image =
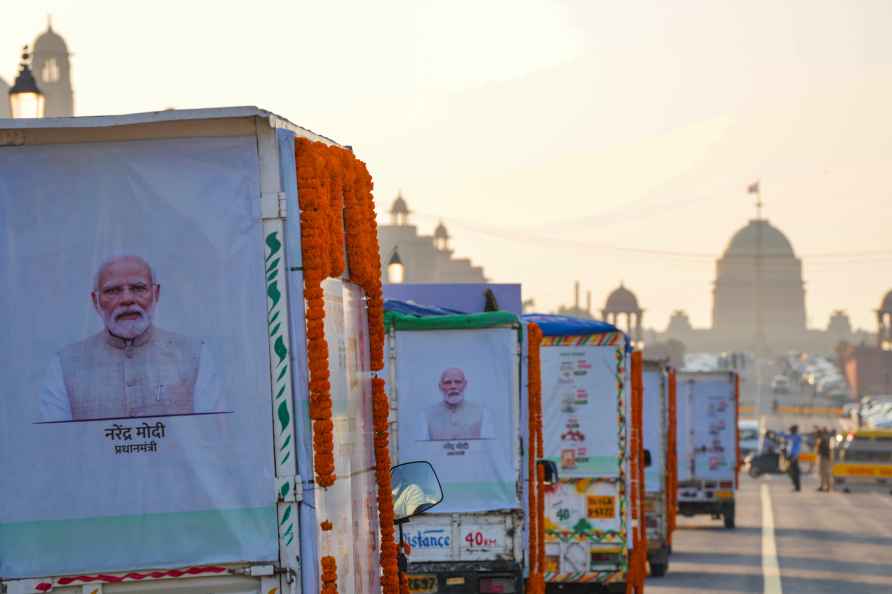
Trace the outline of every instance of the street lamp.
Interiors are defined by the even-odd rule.
[[[403,264],[396,248],[395,248],[388,262],[387,269],[387,275],[389,283],[397,284],[402,283],[404,279],[405,268]]]
[[[9,92],[10,111],[13,118],[40,118],[44,116],[45,97],[38,87],[30,68],[30,56],[27,45],[23,49],[19,72]]]

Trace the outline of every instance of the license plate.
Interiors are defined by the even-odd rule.
[[[615,496],[603,496],[593,495],[587,497],[587,517],[593,519],[612,519],[615,515]]]
[[[436,592],[438,588],[436,576],[420,575],[408,575],[409,591],[413,593],[431,593]]]

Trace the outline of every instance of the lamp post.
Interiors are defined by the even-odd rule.
[[[10,111],[13,118],[42,118],[44,114],[45,97],[38,87],[30,67],[30,56],[27,46],[24,46],[18,74],[9,92]]]
[[[397,284],[404,282],[404,278],[405,268],[403,264],[396,248],[395,248],[388,262],[387,271],[388,283]]]

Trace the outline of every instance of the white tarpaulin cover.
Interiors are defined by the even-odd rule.
[[[317,516],[330,519],[339,530],[321,532],[321,555],[332,555],[337,559],[338,584],[344,589],[357,594],[369,594],[379,591],[377,560],[377,519],[375,468],[373,447],[372,402],[366,313],[361,291],[356,285],[336,279],[328,279],[323,284],[325,303],[325,330],[329,353],[329,366],[333,411],[336,481],[329,489],[316,489]]]
[[[644,394],[643,419],[643,447],[650,451],[652,464],[645,468],[645,483],[647,492],[662,492],[665,475],[665,456],[664,449],[666,441],[666,388],[662,370],[646,369],[643,374]]]
[[[544,457],[558,464],[561,477],[617,476],[619,472],[618,457],[619,450],[618,421],[617,352],[622,353],[622,347],[581,345],[577,346],[550,346],[541,348]]]
[[[688,421],[686,445],[687,449],[687,456],[693,458],[693,478],[704,480],[731,480],[735,476],[736,454],[735,399],[733,382],[729,374],[701,376],[683,374],[679,379],[679,399],[685,401],[686,417]],[[678,463],[682,464],[681,454]]]
[[[6,578],[278,558],[277,546],[263,242],[258,212],[259,181],[255,136],[10,147],[0,148],[0,308],[6,313],[0,339],[0,476],[0,575]],[[150,280],[138,260],[117,257],[126,254],[138,256],[153,268]]]
[[[509,328],[460,330],[402,331],[396,332],[396,357],[395,370],[399,415],[399,461],[429,460],[435,468],[443,486],[444,500],[431,513],[475,512],[519,507],[517,491],[515,459],[518,389],[517,329]]]

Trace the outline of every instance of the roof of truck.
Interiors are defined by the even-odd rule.
[[[536,323],[542,331],[544,336],[584,336],[620,332],[616,326],[605,322],[560,315],[548,314],[538,314],[534,313],[523,315],[523,321]]]
[[[510,312],[504,311],[499,311],[475,313],[465,313],[454,309],[423,305],[412,302],[392,299],[386,299],[384,304],[385,314],[384,322],[387,328],[394,327],[399,330],[433,330],[476,329],[515,325],[519,323],[517,316]]]
[[[227,107],[188,109],[171,109],[159,111],[114,115],[61,117],[41,118],[0,118],[0,130],[52,129],[59,128],[98,128],[167,122],[243,118],[255,117],[267,120],[271,127],[287,129],[305,136],[316,137],[329,143],[337,143],[333,140],[295,124],[287,119],[267,110],[254,106]]]

